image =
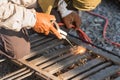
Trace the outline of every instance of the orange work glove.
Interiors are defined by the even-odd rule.
[[[54,16],[48,14],[42,13],[40,13],[36,12],[36,23],[34,27],[33,28],[36,32],[41,33],[45,33],[43,34],[47,35],[51,32],[50,31],[60,39],[62,39],[62,37],[60,33],[55,29],[52,22],[50,21],[55,21],[56,20]]]
[[[81,24],[81,20],[79,16],[76,12],[73,12],[68,15],[64,17],[63,16],[63,21],[68,29],[75,27],[75,29],[79,28]]]

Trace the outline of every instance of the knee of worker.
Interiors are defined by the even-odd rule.
[[[9,44],[8,43],[5,47],[6,54],[16,59],[18,59],[22,58],[30,53],[30,43],[29,42],[27,43],[23,43],[23,41],[20,45],[20,43],[16,43],[16,45],[12,44],[11,45]]]
[[[2,31],[4,32],[2,34],[0,31],[1,35],[2,40],[1,38],[3,45],[4,49],[6,53],[6,54],[10,56],[18,59],[21,58],[30,53],[30,44],[28,35],[23,32],[22,30],[19,32],[15,32],[3,29]]]
[[[18,45],[16,48],[15,45],[13,51],[14,57],[14,58],[18,59],[22,58],[27,55],[30,54],[30,43],[26,43],[23,45]]]

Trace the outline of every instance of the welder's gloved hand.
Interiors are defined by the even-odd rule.
[[[75,12],[73,12],[67,15],[68,16],[63,17],[63,20],[67,28],[69,28],[69,29],[74,27],[75,29],[79,28],[81,24],[81,20],[79,15]]]
[[[54,16],[52,15],[47,14],[43,13],[40,13],[36,12],[36,23],[34,27],[33,28],[36,32],[41,33],[45,33],[43,34],[47,35],[51,32],[50,31],[60,39],[62,39],[62,37],[60,33],[55,29],[52,22],[50,21],[55,21],[56,20]]]

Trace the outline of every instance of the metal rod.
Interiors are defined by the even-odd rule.
[[[69,39],[65,38],[65,39],[71,46],[72,48],[73,46],[73,45],[70,41]]]

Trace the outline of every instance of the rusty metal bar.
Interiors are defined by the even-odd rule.
[[[44,68],[54,64],[59,61],[71,56],[73,54],[66,54],[63,56],[57,57],[56,59],[50,60],[47,62],[43,64],[39,65],[39,68],[43,69]]]
[[[31,44],[31,48],[33,48],[37,46],[41,45],[46,42],[52,41],[53,38],[48,38],[43,40],[39,41],[41,40],[36,40],[36,42],[32,43]]]
[[[51,59],[56,57],[62,54],[67,51],[68,51],[69,47],[65,47],[67,48],[60,49],[52,53],[53,54],[49,53],[52,55],[45,55],[47,56],[44,55],[40,57],[30,61],[29,63],[32,64],[39,65],[39,64],[47,62],[48,60],[52,60]]]
[[[40,53],[41,52],[51,48],[63,43],[65,42],[62,40],[61,41],[57,39],[53,39],[55,40],[52,40],[46,43],[41,46],[40,46],[33,48],[32,49],[33,52],[37,52],[36,51],[38,52],[38,49]]]
[[[8,78],[7,80],[12,80],[16,79],[21,76],[22,76],[30,72],[29,68],[28,70],[26,70],[18,74]]]
[[[102,80],[118,72],[119,70],[120,72],[120,66],[116,65],[112,65],[112,66],[106,68],[102,70],[101,70],[95,74],[85,79],[85,80],[89,79],[90,80]],[[77,78],[73,80],[79,80]]]
[[[3,77],[1,80],[3,80],[10,77],[15,75],[27,69],[25,68],[27,67],[23,68],[10,74]]]
[[[100,65],[89,70],[84,73],[83,73],[72,79],[72,80],[76,80],[80,79],[80,80],[85,78],[89,76],[90,75],[92,75],[100,70],[105,68],[106,67],[111,65],[111,63],[110,62],[106,62],[106,63]],[[99,77],[99,76],[98,75],[98,77]]]
[[[30,76],[35,72],[33,70],[32,72],[28,72],[28,73],[21,76],[14,80],[21,80],[26,78]]]
[[[41,40],[46,38],[46,36],[44,36],[36,34],[32,34],[31,36],[30,34],[30,40],[31,44],[32,44],[37,41],[39,40],[40,42]]]
[[[25,67],[23,68],[22,68],[14,72],[7,75],[0,79],[1,80],[9,80],[18,79],[19,77],[19,80],[25,78],[29,76],[34,72],[29,69]]]
[[[20,59],[18,60],[27,66],[33,69],[40,74],[45,76],[49,78],[50,79],[57,80],[61,80],[59,78],[55,77],[55,76],[50,74],[47,72],[43,70],[42,70],[36,66],[32,64],[30,66],[28,62],[23,59]]]
[[[56,39],[52,41],[42,45],[42,46],[37,47],[31,52],[32,53],[22,58],[27,59],[37,55],[42,54],[42,52],[47,50],[51,48],[60,44],[64,43],[64,41],[60,41]]]
[[[74,55],[61,61],[56,63],[57,64],[51,65],[51,66],[44,69],[46,71],[50,73],[51,74],[53,74],[64,68],[65,68],[71,65],[79,60],[84,58],[88,56],[89,56],[89,54],[81,55],[77,54],[79,55]]]
[[[70,79],[71,78],[77,75],[86,71],[86,73],[88,69],[89,70],[93,67],[102,63],[106,60],[102,59],[101,59],[97,58],[99,59],[94,59],[90,61],[89,61],[85,64],[76,68],[69,71],[65,73],[60,75],[64,80]]]

